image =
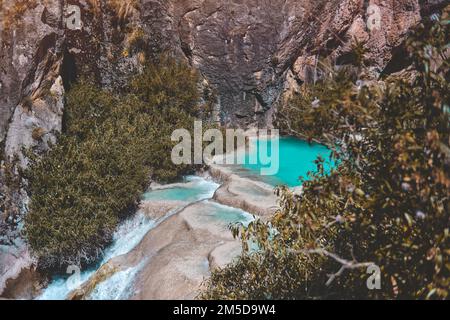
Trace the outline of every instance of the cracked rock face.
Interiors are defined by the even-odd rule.
[[[35,90],[40,86],[39,81],[33,85],[30,81],[33,71],[45,57],[47,51],[51,50],[52,43],[55,44],[54,37],[56,30],[41,21],[41,14],[45,9],[44,5],[31,0],[25,11],[19,13],[15,6],[15,1],[0,1],[1,5],[0,50],[0,140],[4,139],[8,127],[8,123],[16,107],[21,104],[26,91]],[[48,5],[55,9],[59,8],[58,1],[48,1]],[[20,16],[20,20],[15,18]]]
[[[123,9],[111,5],[104,1],[20,0],[1,0],[0,40],[0,140],[4,142],[6,158],[19,153],[22,146],[38,149],[45,149],[48,141],[54,140],[55,132],[60,132],[64,105],[63,94],[70,84],[80,73],[94,78],[101,85],[107,88],[120,87],[126,83],[129,75],[138,71],[138,55],[124,54],[130,32],[122,30],[123,26],[138,27],[134,17],[140,14],[133,8]],[[80,28],[70,28],[66,17],[71,17],[71,11],[66,11],[71,4],[79,8],[82,22]],[[119,13],[123,18],[116,17]]]
[[[389,1],[337,0],[325,1],[295,0],[279,0],[219,1],[215,0],[197,1],[172,0],[171,7],[173,23],[176,27],[180,47],[185,55],[218,90],[220,115],[222,122],[246,126],[270,124],[273,111],[285,90],[292,90],[310,78],[318,56],[330,57],[338,64],[347,64],[352,62],[350,52],[352,42],[356,39],[363,44],[367,51],[366,64],[372,68],[374,77],[382,71],[391,57],[391,51],[401,43],[409,29],[418,23],[423,9],[428,5],[436,5],[439,1],[432,2],[412,0]]]
[[[283,38],[289,29],[289,17],[298,14],[297,10],[299,6],[293,5],[294,1],[191,1],[189,7],[183,8],[182,1],[174,1],[175,16],[179,20],[178,25],[181,47],[194,66],[198,68],[217,89],[219,94],[220,115],[223,122],[249,124],[262,119],[277,97],[282,85],[282,79],[276,77],[276,66],[275,55]]]
[[[106,0],[44,0],[23,1],[1,0],[3,18],[0,55],[0,138],[6,134],[9,120],[27,97],[41,85],[40,79],[46,75],[36,75],[37,67],[47,56],[50,51],[56,56],[54,63],[59,59],[70,60],[71,67],[62,72],[63,80],[81,74],[91,73],[105,88],[123,87],[129,75],[139,70],[142,49],[149,56],[157,52],[169,50],[186,59],[195,67],[199,69],[206,80],[218,93],[217,109],[221,122],[239,126],[270,125],[273,111],[285,90],[291,90],[313,77],[317,57],[329,56],[338,64],[352,63],[350,51],[353,38],[363,43],[367,53],[365,62],[373,71],[374,77],[382,71],[391,58],[392,50],[399,46],[410,28],[417,24],[423,14],[427,14],[444,1],[436,0],[423,1],[413,0],[386,1],[380,0],[340,0],[322,1],[300,0],[129,0],[124,1]],[[80,8],[82,24],[80,28],[70,29],[63,17],[64,10],[69,4]],[[132,48],[137,33],[146,43],[145,48]],[[27,3],[24,10],[14,13],[16,2]],[[13,144],[22,142],[14,140]]]

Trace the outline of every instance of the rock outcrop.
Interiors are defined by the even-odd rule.
[[[191,1],[169,1],[172,20],[171,30],[175,29],[179,40],[179,45],[190,62],[201,71],[208,81],[217,88],[219,99],[218,103],[222,122],[247,126],[270,124],[274,108],[285,90],[291,90],[313,77],[318,57],[330,57],[337,64],[352,64],[351,46],[355,39],[362,43],[367,52],[365,64],[372,68],[374,78],[382,71],[390,59],[392,52],[403,40],[408,30],[421,19],[421,11],[428,10],[444,1],[429,1],[407,0],[392,1],[372,0],[339,0],[325,1],[295,0],[262,0],[240,1],[195,0]]]
[[[262,219],[265,220],[269,218],[276,212],[278,199],[274,192],[272,187],[264,183],[244,178],[233,172],[232,166],[230,167],[211,164],[209,170],[211,176],[215,179],[223,182],[214,194],[213,199],[219,203],[236,208],[239,208],[245,211],[258,216]]]
[[[0,139],[4,141],[6,158],[19,153],[22,147],[45,149],[46,143],[54,138],[54,134],[61,131],[64,105],[63,95],[75,78],[80,75],[93,78],[101,85],[108,88],[121,87],[126,83],[129,75],[136,72],[138,68],[138,55],[133,53],[130,47],[130,37],[135,37],[138,23],[132,18],[139,13],[132,6],[123,8],[120,1],[54,1],[29,0],[11,1],[2,1],[2,16],[0,45]],[[125,23],[130,30],[123,31]],[[77,12],[74,8],[78,8],[80,15],[76,16]]]
[[[111,88],[123,86],[130,74],[135,73],[138,67],[138,55],[125,54],[133,31],[125,32],[120,31],[124,24],[134,27],[133,16],[138,14],[133,6],[122,6],[120,1],[102,1],[22,0],[1,0],[0,6],[0,139],[2,150],[0,158],[10,162],[17,154],[22,167],[27,166],[27,160],[22,153],[22,148],[30,148],[37,154],[46,151],[50,142],[55,142],[57,134],[63,129],[64,93],[76,77],[81,74],[93,77],[100,85]],[[32,263],[25,243],[22,238],[17,241],[2,245],[0,253],[0,296],[8,279],[15,279],[24,274],[23,269],[32,269]],[[26,212],[26,195],[16,189],[21,207],[25,207],[22,213]],[[77,12],[71,5],[80,10],[80,24],[77,23]],[[0,221],[1,230],[12,229],[2,226],[9,221]],[[21,233],[14,230],[15,234]]]

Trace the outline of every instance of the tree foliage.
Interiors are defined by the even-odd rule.
[[[335,150],[332,156],[340,165],[327,175],[323,171],[323,160],[317,160],[318,170],[303,182],[303,193],[298,196],[283,186],[277,189],[280,200],[280,209],[269,222],[255,221],[246,228],[240,227],[232,229],[242,240],[245,252],[236,262],[213,273],[202,298],[215,299],[385,298],[392,299],[400,298],[446,299],[449,295],[450,280],[449,241],[450,152],[449,145],[449,67],[448,52],[449,26],[448,9],[439,20],[436,16],[423,22],[408,39],[407,46],[414,64],[404,73],[379,81],[357,84],[343,69],[333,77],[309,87],[280,111],[285,130],[303,137],[314,138],[324,141]],[[367,268],[370,264],[380,267],[381,289],[369,290]]]

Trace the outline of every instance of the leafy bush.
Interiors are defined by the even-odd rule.
[[[170,58],[164,58],[164,64],[149,65],[141,76],[137,77],[128,93],[121,96],[102,90],[85,80],[73,86],[67,97],[63,132],[57,144],[41,159],[31,155],[31,167],[26,173],[31,197],[29,212],[26,217],[25,232],[29,243],[34,253],[39,259],[39,265],[44,268],[56,268],[74,264],[90,264],[100,257],[103,249],[111,240],[112,234],[120,220],[133,211],[143,191],[151,178],[162,181],[173,180],[191,167],[185,166],[176,166],[169,160],[173,144],[170,139],[172,131],[177,128],[192,128],[194,120],[188,113],[189,108],[196,108],[200,95],[193,90],[188,94],[173,94],[172,87],[185,88],[196,88],[198,80],[189,68]],[[161,80],[157,90],[145,80],[150,75]],[[169,100],[160,101],[159,96],[170,96]],[[164,86],[166,80],[171,86]]]
[[[349,70],[345,68],[340,70],[330,78],[324,80],[311,87],[303,87],[300,95],[293,96],[290,101],[279,110],[278,115],[278,119],[279,125],[285,133],[294,135],[309,140],[323,140],[325,135],[333,134],[334,130],[339,130],[340,123],[337,121],[339,117],[346,117],[355,111],[350,108],[351,104],[340,104],[341,100],[352,98],[354,83],[349,75]]]
[[[243,256],[230,266],[214,271],[202,298],[212,299],[387,298],[409,298],[448,299],[450,283],[449,240],[450,151],[449,146],[449,60],[445,54],[449,37],[448,7],[443,19],[426,20],[406,42],[414,64],[410,71],[386,80],[384,84],[374,82],[358,88],[344,71],[332,79],[324,80],[315,87],[305,89],[306,94],[295,99],[283,112],[287,131],[296,132],[299,136],[319,139],[327,142],[334,150],[333,156],[341,164],[328,175],[323,174],[323,160],[317,160],[318,170],[305,182],[302,196],[295,195],[284,186],[277,189],[280,199],[280,209],[267,224],[257,220],[247,228],[237,227],[233,229],[235,235],[240,235],[244,248]],[[366,283],[369,276],[366,272],[368,267],[375,265],[381,269],[381,286],[379,290],[369,290]]]
[[[167,55],[163,55],[157,64],[153,64],[148,67],[146,72],[136,77],[131,83],[131,89],[137,96],[149,106],[160,108],[165,106],[169,106],[177,110],[182,111],[194,116],[197,116],[203,106],[199,104],[199,76],[197,72],[184,63],[177,63]]]

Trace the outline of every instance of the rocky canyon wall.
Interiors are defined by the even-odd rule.
[[[129,75],[139,70],[145,53],[148,57],[157,52],[169,50],[186,59],[201,72],[207,82],[215,88],[218,96],[217,109],[220,119],[224,123],[246,126],[270,124],[272,112],[283,90],[291,90],[311,78],[318,56],[331,56],[337,64],[351,63],[350,45],[357,39],[367,50],[366,61],[375,76],[381,72],[389,61],[393,51],[403,40],[408,30],[420,20],[422,14],[428,14],[443,1],[395,0],[342,0],[322,1],[300,0],[174,0],[167,1],[147,0],[88,0],[81,1],[71,0],[1,0],[2,16],[0,46],[0,136],[4,141],[7,131],[6,152],[9,156],[18,151],[20,145],[35,146],[52,138],[52,132],[60,130],[64,88],[76,75],[91,74],[105,87],[123,87]],[[81,25],[75,29],[70,26],[73,6],[80,8]]]

